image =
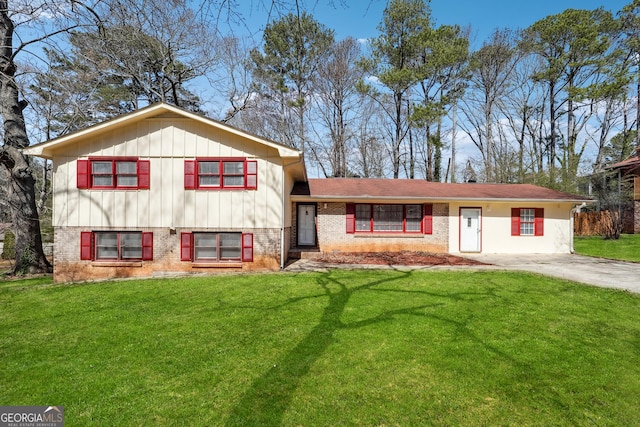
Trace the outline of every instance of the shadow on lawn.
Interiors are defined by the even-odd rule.
[[[418,316],[428,316],[451,325],[462,334],[477,342],[482,342],[466,328],[466,322],[443,318],[425,313],[425,309],[438,304],[430,304],[386,311],[375,317],[351,324],[345,324],[340,320],[348,303],[355,293],[407,278],[412,275],[412,271],[398,271],[398,275],[351,288],[333,277],[331,272],[323,274],[317,281],[324,292],[323,297],[328,297],[328,303],[316,327],[275,365],[271,369],[255,380],[248,390],[236,404],[226,424],[228,426],[279,426],[295,392],[312,366],[322,355],[334,339],[334,333],[341,329],[354,329],[389,320],[399,314],[412,314]],[[496,349],[489,349],[517,364],[509,355],[504,354]],[[447,297],[457,300],[460,296],[448,293]],[[439,294],[434,296],[445,297]]]

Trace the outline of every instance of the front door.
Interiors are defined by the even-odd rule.
[[[460,252],[481,252],[481,229],[480,225],[481,211],[479,208],[462,208],[460,211]]]
[[[315,246],[316,242],[316,205],[298,205],[297,212],[297,242],[298,246]]]

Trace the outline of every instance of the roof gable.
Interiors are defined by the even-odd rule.
[[[223,123],[185,110],[175,106],[164,103],[158,103],[135,111],[97,124],[67,135],[63,136],[28,147],[24,150],[25,154],[51,159],[58,152],[68,146],[81,140],[86,140],[93,136],[121,128],[149,118],[187,118],[252,141],[272,148],[276,149],[282,158],[289,158],[302,159],[302,152],[294,148],[247,133]]]

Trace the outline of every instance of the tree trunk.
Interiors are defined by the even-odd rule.
[[[402,140],[402,98],[403,92],[397,92],[394,94],[395,108],[395,131],[393,147],[393,179],[399,179],[400,161],[400,148]]]
[[[485,118],[486,136],[486,153],[485,160],[486,182],[490,183],[497,182],[494,180],[493,163],[493,134],[491,118],[491,105],[488,101],[485,103],[484,114]]]
[[[432,183],[433,179],[433,143],[430,132],[430,126],[428,123],[425,127],[425,133],[426,143],[427,143],[425,164],[426,168],[426,180]]]
[[[549,110],[550,118],[550,138],[549,145],[550,143],[549,152],[549,185],[551,188],[555,188],[555,169],[556,147],[556,134],[555,136],[556,128],[555,105],[555,82],[551,81],[549,84],[549,104],[550,112]]]
[[[0,113],[4,127],[4,144],[0,151],[0,162],[9,172],[8,198],[15,237],[15,252],[16,256],[13,273],[32,273],[51,272],[51,265],[44,255],[41,237],[39,217],[36,204],[35,179],[27,158],[21,151],[29,145],[23,112],[27,102],[19,100],[19,93],[15,80],[16,66],[13,54],[13,36],[14,26],[8,14],[8,1],[0,1],[0,39],[2,43],[0,49]]]
[[[637,100],[636,105],[636,149],[640,150],[640,64],[637,68],[637,73],[638,73],[636,85]]]
[[[457,120],[457,99],[454,103],[452,113],[453,111],[452,124],[451,149],[451,155],[450,162],[451,166],[450,173],[450,183],[456,183],[456,142]]]

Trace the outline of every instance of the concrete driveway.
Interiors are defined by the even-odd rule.
[[[473,269],[516,270],[532,272],[591,285],[625,290],[640,294],[640,263],[634,263],[610,260],[571,254],[555,254],[551,255],[541,254],[518,255],[506,254],[464,254],[463,257],[477,260],[489,265],[483,266],[403,266],[328,264],[308,259],[301,259],[289,264],[285,269],[292,272],[311,271],[327,271],[333,268],[378,269],[383,268],[418,269]]]
[[[538,254],[530,255],[486,254],[465,254],[464,257],[474,259],[494,266],[490,268],[513,270],[522,270],[574,281],[596,286],[621,289],[640,294],[640,264],[589,257],[573,254],[562,254],[546,255]]]

